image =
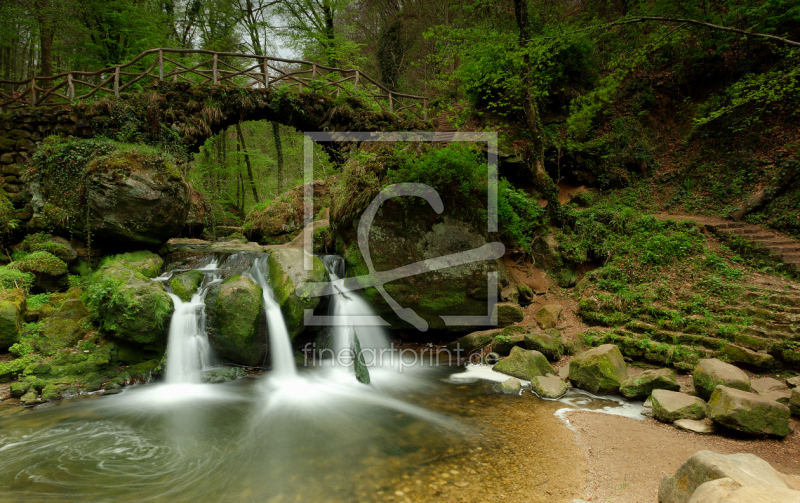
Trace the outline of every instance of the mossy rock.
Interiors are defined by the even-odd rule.
[[[188,302],[203,282],[204,276],[204,272],[195,270],[176,275],[170,281],[170,285],[173,294],[177,295],[183,302]]]
[[[550,364],[542,353],[532,350],[527,350],[514,346],[508,357],[501,359],[493,368],[494,371],[506,374],[516,378],[530,381],[533,377],[556,373],[554,369]]]
[[[658,389],[653,391],[651,398],[653,413],[654,418],[662,422],[671,423],[680,419],[686,419],[699,420],[706,417],[706,403],[701,398],[673,391]]]
[[[174,309],[173,302],[160,283],[151,280],[135,270],[111,264],[93,274],[85,297],[92,313],[92,318],[102,332],[120,340],[141,344],[164,343],[166,339],[166,329]]]
[[[489,330],[481,331],[470,333],[447,345],[445,348],[459,358],[466,358],[470,353],[483,348],[491,343],[494,338],[502,332],[502,329],[491,329]]]
[[[55,256],[59,259],[68,264],[77,258],[77,253],[66,239],[49,235],[45,233],[37,233],[29,235],[23,240],[21,248],[27,252],[33,252],[42,251],[47,252]]]
[[[655,370],[646,370],[640,374],[632,377],[622,383],[620,387],[620,392],[624,397],[642,399],[651,395],[652,392],[657,389],[663,389],[671,391],[680,391],[680,385],[676,380],[673,372],[668,369],[659,369]]]
[[[52,316],[60,318],[65,318],[77,321],[91,315],[90,312],[82,300],[75,298],[73,299],[67,299],[63,301],[57,312],[52,315]]]
[[[163,259],[157,254],[147,250],[125,253],[112,256],[103,260],[103,267],[119,267],[136,271],[148,278],[153,278],[158,276],[163,265]]]
[[[626,365],[622,354],[617,346],[612,344],[606,344],[577,355],[570,363],[569,372],[569,379],[579,388],[594,393],[616,393],[623,382],[628,378]]]
[[[794,388],[791,393],[788,404],[790,408],[791,414],[796,416],[800,416],[800,388]]]
[[[25,314],[27,308],[24,293],[20,290],[5,290],[0,298],[0,351],[5,352],[11,346],[19,341],[19,335],[25,321]]]
[[[527,348],[539,351],[552,361],[559,361],[563,356],[565,350],[560,333],[556,329],[551,329],[546,332],[539,332],[527,334],[524,337]]]
[[[555,376],[536,376],[531,381],[531,390],[537,394],[540,398],[555,399],[565,394],[567,390],[567,385],[562,380]]]
[[[744,372],[735,366],[728,364],[717,359],[704,359],[699,362],[695,368],[693,374],[693,384],[697,395],[706,400],[708,400],[717,386],[721,385],[741,390],[746,392],[750,392],[750,380]]]
[[[559,305],[545,305],[537,311],[535,318],[538,325],[543,330],[554,328],[558,325],[558,321],[563,308]]]
[[[9,268],[17,269],[23,272],[28,272],[36,276],[35,285],[43,290],[50,292],[54,292],[63,289],[68,271],[67,264],[55,256],[45,251],[37,251],[27,255],[23,258],[8,265]]]
[[[131,379],[148,381],[153,375],[158,373],[157,370],[160,365],[160,360],[156,359],[153,359],[130,366],[124,371],[129,377]]]
[[[524,318],[524,312],[520,306],[514,303],[497,303],[493,309],[493,316],[496,316],[498,326],[505,327],[521,322]]]
[[[206,370],[201,373],[201,381],[212,384],[228,382],[245,377],[246,373],[243,368],[235,367],[228,368],[219,368]]]
[[[715,422],[728,428],[754,435],[773,435],[783,437],[789,434],[789,426],[790,408],[771,399],[748,392],[725,386],[718,386],[714,390],[708,403],[708,416]]]
[[[42,395],[41,397],[43,401],[49,401],[60,400],[62,397],[62,390],[66,389],[66,385],[47,384],[42,391]]]
[[[216,353],[225,360],[234,363],[251,366],[259,363],[265,354],[266,332],[258,329],[264,321],[262,288],[246,276],[233,276],[220,285],[214,286],[206,296],[206,311],[208,316],[209,342]]]
[[[83,337],[84,333],[81,329],[79,323],[75,320],[68,318],[51,317],[45,320],[40,332],[40,336],[36,343],[38,351],[45,355],[52,355],[59,349],[72,347]]]
[[[269,270],[269,282],[272,289],[275,301],[280,305],[289,334],[292,339],[304,330],[304,310],[314,310],[321,301],[320,297],[313,297],[304,293],[302,285],[307,282],[325,282],[329,279],[323,263],[317,256],[312,257],[312,270],[306,271],[304,267],[304,252],[300,249],[287,248],[273,251],[268,258]]]
[[[492,351],[501,356],[505,356],[509,355],[513,347],[525,347],[525,336],[521,334],[511,335],[504,335],[502,334],[495,337],[492,341]]]

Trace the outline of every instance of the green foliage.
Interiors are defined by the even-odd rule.
[[[55,276],[63,275],[67,273],[67,266],[64,262],[53,255],[45,251],[37,251],[26,255],[23,259],[16,260],[7,266],[11,269],[16,269],[24,272],[43,273]]]
[[[14,289],[19,288],[27,292],[33,285],[35,281],[35,276],[31,273],[22,271],[18,269],[5,266],[0,266],[0,289]]]
[[[34,352],[34,348],[30,344],[26,342],[19,342],[12,345],[9,349],[9,353],[16,357],[23,357],[29,355]]]
[[[545,224],[546,211],[534,200],[523,191],[515,188],[505,179],[501,179],[498,185],[498,219],[500,234],[505,242],[519,246],[524,252],[530,254],[532,245],[537,234]]]
[[[0,186],[0,240],[5,235],[10,233],[17,228],[19,222],[15,217],[15,213],[13,205],[6,195],[5,191]]]
[[[456,193],[468,197],[476,193],[485,193],[486,183],[486,163],[482,158],[481,154],[468,144],[464,143],[452,143],[445,147],[436,149],[424,149],[422,155],[405,145],[399,145],[395,152],[397,167],[390,167],[387,171],[389,183],[402,183],[409,182],[426,184],[438,191],[441,196]]]
[[[37,310],[46,304],[51,303],[50,294],[48,293],[40,293],[42,294],[33,295],[29,296],[26,300],[27,306],[29,310]]]

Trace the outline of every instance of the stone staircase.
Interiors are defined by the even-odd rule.
[[[452,141],[457,130],[456,125],[459,117],[466,105],[462,103],[455,103],[450,108],[439,113],[434,120],[433,123],[435,127],[435,141],[443,143],[448,143]]]

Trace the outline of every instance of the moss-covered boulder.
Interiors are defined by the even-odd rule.
[[[791,393],[788,405],[792,414],[796,416],[800,416],[800,388],[794,388]]]
[[[195,294],[202,283],[204,278],[204,273],[200,271],[195,270],[176,275],[172,278],[169,283],[173,293],[179,297],[182,301],[187,302],[191,300],[191,296]]]
[[[506,335],[502,334],[496,336],[492,341],[492,351],[501,356],[505,356],[509,355],[513,347],[520,347],[524,348],[526,346],[525,341],[525,336],[521,334]]]
[[[554,328],[558,325],[558,321],[562,310],[562,306],[553,304],[549,305],[546,305],[538,310],[535,316],[536,321],[540,328],[543,330]]]
[[[680,419],[686,419],[699,420],[706,417],[706,403],[698,397],[692,396],[682,393],[661,389],[657,389],[652,392],[651,401],[654,418],[662,422],[671,423]]]
[[[220,357],[229,362],[245,365],[257,365],[266,353],[266,330],[258,330],[264,324],[262,288],[246,276],[233,276],[220,285],[213,286],[206,298],[207,327],[210,345]]]
[[[68,273],[68,269],[67,264],[52,254],[45,251],[37,251],[27,255],[20,259],[9,264],[8,267],[33,274],[35,277],[35,285],[45,291],[49,292],[53,292],[61,290],[66,286],[66,277]]]
[[[521,322],[524,318],[524,312],[518,304],[507,302],[496,303],[493,309],[492,317],[496,316],[496,322],[499,327],[506,327]]]
[[[728,364],[717,359],[704,359],[699,362],[695,368],[693,374],[693,382],[696,394],[705,400],[709,399],[717,385],[721,385],[750,392],[750,380],[744,372],[735,366]]]
[[[269,270],[269,282],[274,294],[274,298],[280,306],[291,338],[295,337],[304,330],[304,310],[309,309],[313,310],[319,305],[321,298],[304,294],[302,284],[308,282],[323,282],[329,279],[323,263],[317,256],[312,257],[312,270],[306,271],[304,267],[304,253],[302,249],[286,248],[273,251],[268,258]]]
[[[521,379],[530,381],[534,377],[555,373],[554,369],[547,360],[542,353],[532,350],[525,350],[519,347],[513,347],[508,357],[501,359],[493,368],[494,371],[506,374]]]
[[[538,332],[530,333],[525,335],[525,342],[528,349],[533,349],[541,352],[552,361],[556,361],[561,359],[565,351],[561,335],[556,329],[551,329],[546,332]]]
[[[104,267],[92,275],[85,297],[91,312],[92,319],[102,332],[120,340],[141,344],[164,343],[166,339],[166,329],[174,309],[173,303],[159,282],[152,281],[136,270],[113,263]]]
[[[77,321],[82,319],[90,315],[90,311],[81,299],[74,298],[70,299],[67,299],[63,301],[58,309],[52,316],[60,318],[65,318]]]
[[[26,303],[24,293],[21,289],[15,289],[11,290],[5,290],[0,293],[0,351],[5,352],[11,346],[19,341],[20,331],[25,321]]]
[[[663,389],[671,391],[679,391],[681,386],[677,382],[673,371],[669,369],[662,369],[652,370],[647,370],[624,381],[620,387],[620,393],[629,398],[643,399],[651,395],[652,392],[657,389]]]
[[[103,266],[114,266],[129,269],[137,272],[148,278],[153,278],[158,276],[163,265],[163,259],[157,254],[147,250],[142,250],[134,252],[124,253],[108,257],[103,262]]]
[[[756,394],[725,386],[718,386],[714,390],[708,403],[707,412],[709,417],[717,423],[734,430],[756,435],[774,435],[784,437],[789,434],[789,424],[790,410],[787,406]]]
[[[231,367],[229,368],[218,368],[206,370],[201,373],[201,378],[202,382],[213,384],[233,381],[234,380],[245,377],[246,373],[244,369],[237,367]]]
[[[587,351],[578,355],[570,362],[569,373],[569,379],[579,388],[594,393],[617,393],[621,385],[628,377],[627,366],[618,347],[612,344],[605,344]]]
[[[244,228],[253,239],[265,244],[276,244],[288,242],[303,228],[305,215],[304,210],[304,198],[306,185],[299,185],[281,194],[266,206],[259,205],[254,208],[246,215]],[[320,179],[312,181],[308,186],[313,193],[314,213],[330,204],[330,189],[329,180]],[[319,243],[318,236],[314,236],[315,246]]]
[[[502,382],[498,385],[497,389],[500,393],[509,394],[519,394],[521,390],[521,382],[516,378],[512,377]]]
[[[37,233],[26,236],[21,245],[22,250],[29,252],[45,251],[55,256],[67,264],[68,264],[77,258],[77,253],[72,246],[69,241],[63,238],[44,233]]]
[[[555,376],[537,376],[531,379],[531,390],[537,394],[540,398],[554,399],[558,398],[567,392],[567,385],[562,380]]]
[[[769,369],[773,367],[775,362],[774,357],[766,352],[758,352],[726,341],[723,345],[721,352],[726,355],[730,361],[747,366],[763,369]]]
[[[467,358],[470,353],[483,348],[490,344],[496,336],[501,334],[504,330],[500,329],[491,329],[489,330],[479,331],[468,334],[447,345],[446,348],[453,356],[460,358]]]
[[[81,329],[78,322],[70,318],[52,317],[45,320],[40,331],[40,336],[36,342],[37,351],[45,355],[52,355],[59,349],[72,347],[83,337],[84,333]]]

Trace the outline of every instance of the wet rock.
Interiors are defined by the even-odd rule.
[[[697,500],[693,496],[704,483],[727,478],[740,486],[758,488],[762,494],[777,493],[789,489],[784,477],[768,463],[755,455],[742,453],[726,455],[704,450],[694,454],[677,470],[674,476],[666,475],[661,481],[658,492],[658,503],[694,503],[719,500],[704,500],[698,499],[705,494],[713,493],[707,488],[699,492]],[[763,501],[770,503],[779,501],[785,502],[790,500],[752,499],[748,500],[735,500],[741,503]],[[734,488],[730,482],[724,481],[716,484]],[[731,500],[721,500],[727,502]]]
[[[680,385],[676,380],[673,372],[669,369],[659,369],[657,370],[647,370],[624,381],[620,387],[620,393],[629,398],[647,398],[655,389],[663,389],[673,391],[680,391]]]
[[[705,435],[716,433],[717,429],[712,420],[708,418],[705,418],[700,420],[686,419],[679,419],[673,422],[673,426],[679,429]]]
[[[525,347],[525,336],[520,334],[510,335],[505,335],[501,334],[492,339],[492,351],[501,356],[505,356],[509,355],[513,347]]]
[[[195,270],[176,275],[170,280],[170,285],[173,294],[177,295],[183,302],[188,302],[203,282],[204,276],[203,272]]]
[[[789,434],[789,422],[790,410],[787,406],[749,392],[724,386],[718,386],[714,391],[708,403],[707,412],[709,417],[717,423],[731,429],[757,435],[766,434],[784,437]]]
[[[627,372],[627,366],[618,347],[612,344],[606,344],[577,355],[570,363],[569,379],[577,387],[593,393],[617,393],[620,386],[628,377]]]
[[[19,333],[25,322],[25,316],[27,307],[24,295],[22,290],[13,289],[15,290],[5,290],[0,304],[0,351],[5,352],[12,345],[19,341]]]
[[[95,273],[87,290],[93,319],[102,332],[118,339],[139,344],[162,343],[166,342],[166,329],[174,309],[173,302],[163,289],[161,283],[152,281],[139,272],[113,262]]]
[[[369,370],[365,362],[364,355],[363,355],[359,339],[355,333],[353,333],[353,342],[352,351],[354,356],[353,365],[355,376],[357,381],[363,384],[370,384],[370,377]]]
[[[513,347],[509,356],[499,361],[493,368],[493,370],[524,380],[530,380],[536,376],[540,376],[556,372],[541,352],[530,350],[525,350],[519,347]]]
[[[132,270],[141,274],[148,278],[153,278],[158,276],[163,265],[163,260],[158,254],[145,250],[115,255],[110,258],[106,259],[105,264],[108,266],[118,267]]]
[[[219,368],[206,370],[201,373],[201,380],[204,382],[214,384],[232,381],[246,376],[246,372],[242,368],[236,367],[232,367],[228,368]]]
[[[513,377],[499,384],[498,389],[501,393],[512,394],[518,394],[521,390],[521,385],[520,381],[516,378]]]
[[[273,291],[275,300],[280,306],[291,338],[295,337],[304,330],[304,310],[317,308],[321,298],[309,296],[303,293],[303,284],[307,282],[321,282],[328,281],[328,275],[321,260],[317,256],[312,256],[312,270],[306,271],[304,267],[304,252],[300,249],[284,248],[272,252],[269,257],[269,281]]]
[[[246,276],[233,276],[210,290],[205,300],[209,342],[216,353],[226,361],[238,364],[251,366],[259,363],[265,354],[266,333],[258,330],[263,317],[263,303],[262,288]]]
[[[796,388],[792,390],[788,405],[792,414],[796,416],[800,416],[800,388]]]
[[[537,323],[542,330],[553,328],[557,326],[559,317],[563,308],[559,305],[545,305],[537,311],[535,318]]]
[[[746,391],[750,391],[750,380],[744,372],[735,366],[725,363],[717,359],[704,359],[699,362],[693,373],[693,382],[696,394],[705,400],[709,399],[717,385],[721,385]]]
[[[20,404],[27,407],[31,407],[41,403],[41,399],[40,399],[37,391],[33,390],[28,390],[20,399]]]
[[[555,399],[563,395],[567,390],[567,385],[560,379],[552,375],[550,376],[536,376],[531,379],[531,389],[541,398]]]
[[[699,420],[706,417],[706,402],[699,398],[682,393],[661,389],[653,390],[651,397],[653,413],[654,418],[662,422],[671,423],[680,419],[688,419]]]
[[[524,335],[527,348],[539,351],[552,361],[556,361],[560,360],[565,352],[565,350],[561,335],[556,329],[550,329],[545,332],[537,332]]]
[[[40,331],[40,336],[36,342],[36,349],[44,355],[52,355],[59,349],[72,347],[83,337],[84,333],[81,329],[77,321],[69,318],[52,317],[46,319]]]
[[[503,329],[492,329],[488,330],[470,333],[447,345],[445,348],[455,356],[462,358],[466,358],[470,353],[483,348],[492,342],[495,337],[502,333]]]
[[[524,312],[519,305],[512,303],[497,303],[493,309],[493,317],[496,313],[497,319],[497,325],[501,327],[506,327],[522,321],[524,317]]]

